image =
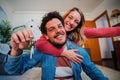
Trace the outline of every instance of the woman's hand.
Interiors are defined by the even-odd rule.
[[[77,49],[73,49],[71,50],[64,50],[61,55],[62,56],[66,57],[67,58],[73,62],[76,63],[81,63],[82,61],[83,56],[80,55],[75,52],[79,51]]]

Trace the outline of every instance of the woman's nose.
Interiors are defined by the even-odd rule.
[[[71,19],[70,24],[73,24],[74,22],[74,20],[72,20]]]

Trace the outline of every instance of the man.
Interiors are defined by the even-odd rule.
[[[86,51],[82,48],[81,48],[73,43],[72,43],[68,40],[66,40],[66,33],[64,29],[64,22],[62,18],[59,14],[58,12],[51,12],[44,16],[44,17],[42,21],[40,29],[43,35],[44,35],[46,39],[50,41],[53,46],[55,46],[58,48],[62,47],[65,49],[78,49],[78,51],[77,53],[83,56],[83,61],[84,62],[75,64],[76,63],[71,62],[67,59],[64,57],[57,57],[45,54],[34,49],[34,53],[31,60],[30,55],[30,53],[26,54],[22,54],[22,49],[23,49],[28,46],[29,42],[33,37],[31,31],[27,30],[20,31],[15,34],[12,35],[11,40],[12,47],[11,51],[8,56],[5,65],[5,70],[10,74],[21,74],[25,72],[27,70],[33,67],[39,63],[39,62],[41,63],[42,71],[42,80],[52,80],[56,79],[61,80],[59,79],[66,80],[64,79],[75,80],[82,80],[80,74],[82,70],[83,69],[84,71],[91,79],[96,80],[107,80],[107,79],[103,74],[90,60],[90,58]],[[81,68],[82,66],[82,69]]]

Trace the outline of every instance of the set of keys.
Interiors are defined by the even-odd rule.
[[[31,46],[30,55],[30,59],[32,59],[32,55],[34,54],[34,47],[35,41],[31,40],[33,41],[30,41],[30,48]]]

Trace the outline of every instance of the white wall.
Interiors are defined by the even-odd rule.
[[[17,27],[15,26],[26,25],[27,27],[27,28],[31,29],[33,32],[36,40],[37,39],[40,37],[41,33],[38,27],[40,26],[41,20],[44,15],[46,12],[35,12],[29,11],[26,11],[22,12],[16,12],[14,13],[13,22],[12,20],[13,26]],[[32,28],[29,26],[34,26]],[[32,22],[32,20],[33,20],[33,21]]]
[[[118,8],[116,9],[120,9],[120,4],[119,6],[120,0],[105,0],[97,7],[96,8],[93,12],[88,13],[84,13],[85,15],[86,20],[92,20],[98,16],[100,14],[106,10],[108,11],[109,17],[110,15],[112,10]],[[14,11],[7,3],[6,4],[4,0],[2,0],[1,2],[0,0],[0,4],[5,11],[7,15],[9,20],[11,21],[13,16],[14,16]],[[62,7],[61,5],[61,8],[64,8],[65,6]],[[78,5],[77,3],[76,5]],[[88,4],[88,6],[89,6],[89,5]],[[34,14],[34,11],[33,12]]]
[[[108,15],[110,16],[113,9],[120,9],[120,0],[105,0],[97,7],[96,8],[92,13],[85,13],[86,15],[85,16],[87,20],[93,20],[94,19],[99,15],[106,10],[108,11]]]
[[[2,20],[7,20],[7,16],[3,9],[0,7],[0,24]]]
[[[10,21],[11,22],[13,18],[14,14],[14,13],[13,9],[8,5],[10,4],[8,4],[3,0],[1,1],[0,2],[0,6],[4,11],[7,17],[8,21]]]

